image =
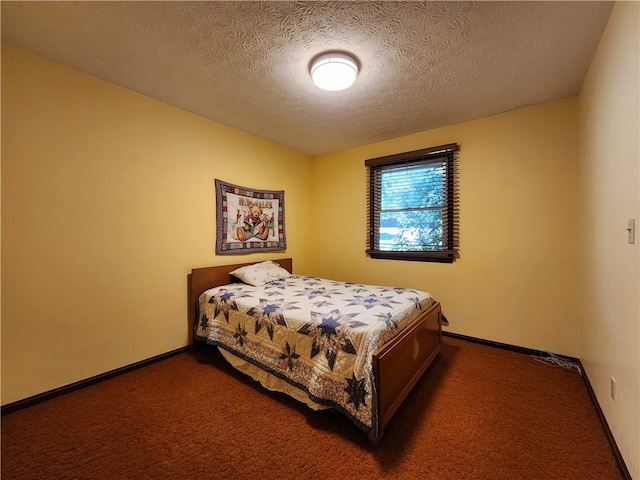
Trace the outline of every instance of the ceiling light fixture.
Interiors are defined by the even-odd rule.
[[[315,85],[324,90],[331,91],[339,91],[349,88],[356,80],[358,73],[358,66],[356,61],[352,56],[342,53],[333,52],[323,54],[316,58],[312,63],[311,72],[312,79]]]

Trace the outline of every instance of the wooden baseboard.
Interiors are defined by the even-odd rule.
[[[44,401],[52,399],[115,377],[157,362],[190,350],[189,345],[175,350],[129,365],[83,380],[26,398],[1,406],[1,416],[17,411]]]
[[[559,358],[577,363],[582,377],[588,392],[611,448],[618,465],[623,475],[623,480],[633,480],[627,468],[621,453],[611,431],[591,385],[581,362],[578,358],[556,354],[552,354]],[[467,336],[451,332],[447,332],[443,330],[442,334],[445,336],[475,343],[483,345],[535,356],[544,356],[549,353],[533,349]]]
[[[633,480],[627,468],[623,458],[612,433],[609,427],[603,412],[597,400],[597,398],[584,369],[581,363],[582,376],[590,397],[600,420],[614,455],[622,472],[624,480]]]
[[[467,336],[442,330],[443,336],[446,336],[493,347],[525,354],[529,355],[544,356],[548,354],[549,352],[542,351],[525,347],[502,343],[474,337]],[[579,358],[556,354],[552,354],[561,359],[573,362],[579,362]]]

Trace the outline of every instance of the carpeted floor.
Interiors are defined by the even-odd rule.
[[[526,479],[615,480],[623,478],[579,373],[543,364],[528,356],[447,337],[442,352],[393,419],[379,448],[370,447],[365,435],[337,412],[315,412],[285,396],[265,391],[259,385],[231,369],[217,352],[209,351],[182,354],[98,384],[2,417],[2,479],[362,479],[403,479],[472,480]]]

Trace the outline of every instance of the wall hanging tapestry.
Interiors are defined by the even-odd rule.
[[[286,249],[286,240],[284,222],[284,191],[257,190],[230,184],[215,178],[216,198],[216,254],[233,254],[259,252]]]

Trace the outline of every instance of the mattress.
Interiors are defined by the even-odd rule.
[[[419,290],[340,282],[313,277],[293,275],[258,287],[238,282],[220,286],[203,292],[198,301],[198,319],[194,327],[194,337],[219,348],[234,367],[251,376],[267,388],[284,392],[316,409],[333,408],[343,413],[372,438],[377,434],[376,415],[376,396],[372,362],[373,353],[436,302],[429,293]]]

